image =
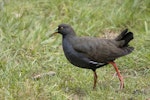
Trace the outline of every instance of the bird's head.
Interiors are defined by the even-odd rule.
[[[67,35],[75,35],[75,33],[73,29],[70,25],[66,24],[62,24],[58,25],[58,27],[54,33],[51,35],[58,33],[59,33],[64,36]]]

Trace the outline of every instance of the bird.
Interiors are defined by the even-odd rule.
[[[68,24],[59,24],[55,32],[50,36],[52,36],[57,33],[62,35],[62,46],[64,53],[64,54],[69,62],[75,66],[82,68],[89,69],[90,69],[93,71],[94,75],[94,80],[93,89],[97,88],[96,87],[97,81],[98,75],[97,77],[96,69],[100,68],[106,65],[110,64],[114,67],[118,77],[120,81],[120,89],[123,89],[124,87],[124,80],[122,75],[121,75],[117,65],[115,62],[116,59],[123,56],[130,54],[134,49],[134,47],[130,46],[129,43],[133,38],[133,34],[132,32],[128,32],[128,29],[123,30],[116,38],[112,39],[108,39],[96,37],[92,37],[86,36],[81,37],[77,36],[73,28]]]

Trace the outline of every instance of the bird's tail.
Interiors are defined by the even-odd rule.
[[[129,46],[128,45],[128,44],[133,38],[133,33],[132,32],[128,32],[128,29],[124,29],[126,30],[122,31],[122,33],[114,39],[117,41],[125,40],[123,41],[125,41],[123,45],[123,47]]]

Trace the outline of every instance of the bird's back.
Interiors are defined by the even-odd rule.
[[[104,63],[115,60],[117,58],[128,54],[132,52],[133,51],[133,47],[127,46],[129,45],[124,45],[125,43],[125,41],[120,39],[121,40],[111,39],[105,39],[90,37],[74,37],[74,38],[70,40],[71,45],[72,43],[73,49],[77,52],[82,53],[88,57],[89,59],[99,62],[104,62]]]

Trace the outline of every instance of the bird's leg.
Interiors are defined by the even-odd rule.
[[[120,89],[123,89],[124,88],[124,84],[123,77],[121,75],[115,62],[108,62],[113,65],[117,73],[118,77],[120,81]]]
[[[96,70],[93,70],[94,74],[94,82],[93,89],[95,89],[97,81],[97,75]]]

